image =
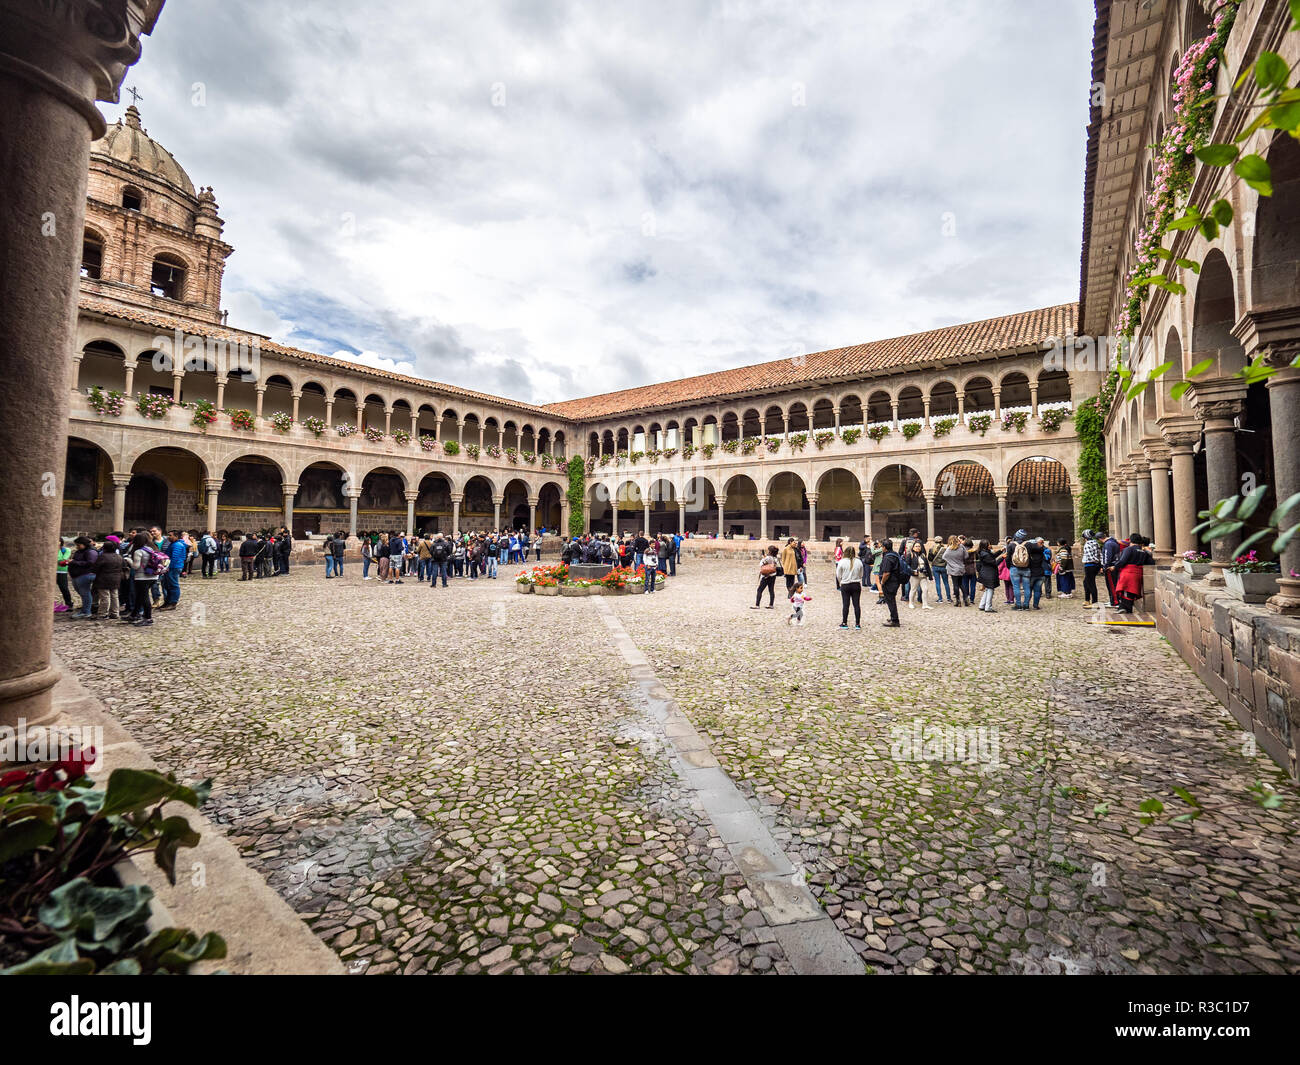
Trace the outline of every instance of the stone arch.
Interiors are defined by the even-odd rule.
[[[1300,162],[1300,142],[1285,133],[1277,133],[1267,152],[1273,186],[1272,197],[1259,197],[1251,262],[1250,300],[1252,308],[1285,308],[1300,305]]]
[[[889,391],[882,389],[876,389],[870,393],[867,403],[866,414],[868,424],[891,424],[893,420],[893,396]]]
[[[910,528],[926,529],[926,511],[923,487],[924,481],[920,473],[910,465],[894,462],[880,468],[872,478],[872,536],[877,537],[890,536],[896,539],[907,534]]]
[[[1237,320],[1234,276],[1223,251],[1216,247],[1208,252],[1202,264],[1193,295],[1192,358],[1193,363],[1212,357],[1216,363],[1204,377],[1210,378],[1230,376],[1245,366],[1245,354],[1240,342],[1231,332]]]
[[[999,536],[997,499],[994,491],[995,481],[993,471],[978,458],[968,457],[949,461],[937,474],[934,483],[935,534],[945,538],[953,534],[966,535],[995,542]]]
[[[924,396],[920,386],[913,384],[908,384],[899,389],[897,398],[898,406],[898,418],[900,422],[922,422],[925,415]]]
[[[223,479],[227,476],[230,467],[236,463],[250,459],[256,459],[270,464],[275,468],[281,483],[289,483],[286,468],[282,462],[262,452],[251,449],[237,451],[227,459],[220,463],[220,472],[216,476]]]
[[[68,437],[63,476],[60,484],[63,510],[59,527],[66,533],[94,536],[115,530],[105,529],[104,524],[112,518],[112,510],[102,510],[105,501],[114,499],[112,478],[115,468],[111,454],[102,444],[79,432]]]
[[[204,456],[187,447],[172,445],[144,445],[123,459],[121,472],[130,471],[132,478],[126,493],[126,525],[158,525],[168,531],[194,527],[206,500],[204,481],[209,478],[212,465]],[[156,493],[156,486],[148,486],[145,482],[150,479],[165,486],[160,505]],[[148,506],[153,506],[154,512],[146,514]]]
[[[850,426],[860,426],[864,424],[862,399],[856,392],[850,392],[841,397],[840,404],[841,411],[840,418],[841,427]]]
[[[1001,390],[1000,397],[1000,406],[1003,411],[1025,409],[1031,407],[1031,397],[1029,389],[1029,376],[1022,370],[1009,370],[1000,377],[998,383]]]
[[[1045,455],[1034,455],[1022,458],[1011,466],[1007,474],[1008,500],[1008,533],[1024,528],[1031,536],[1042,536],[1054,543],[1059,539],[1074,540],[1074,506],[1068,467],[1057,458]]]
[[[993,385],[991,379],[986,373],[975,373],[965,378],[962,382],[962,390],[964,394],[964,409],[967,415],[994,411]]]
[[[81,391],[87,391],[95,385],[106,391],[124,390],[126,357],[125,350],[117,343],[108,339],[92,338],[81,346],[82,357],[78,375],[78,386]]]

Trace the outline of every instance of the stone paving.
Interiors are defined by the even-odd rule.
[[[862,632],[842,631],[828,563],[813,567],[808,625],[788,629],[783,609],[752,611],[752,563],[689,560],[662,594],[592,599],[516,595],[511,580],[382,586],[351,573],[327,584],[319,566],[266,582],[185,580],[181,607],[143,630],[106,622],[58,622],[54,648],[164,767],[216,783],[206,812],[354,972],[807,972],[770,900],[735,856],[725,819],[690,780],[693,766],[719,763],[789,862],[792,882],[815,899],[869,972],[1300,972],[1300,861],[1297,792],[1152,630],[1090,627],[1077,600],[1052,600],[1042,612],[982,614],[973,608],[904,612],[902,630],[883,629],[869,604]],[[700,738],[699,760],[686,764],[665,711]],[[1262,809],[1248,790],[1260,780],[1284,795],[1280,809]],[[1146,826],[1138,804],[1154,797],[1165,805]],[[972,742],[973,759],[943,748],[943,738]],[[1172,820],[1192,810],[1175,787],[1205,810],[1198,820]]]

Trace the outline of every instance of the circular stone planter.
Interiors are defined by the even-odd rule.
[[[584,597],[589,594],[589,590],[587,586],[571,585],[559,585],[559,591],[562,597]]]
[[[560,586],[534,586],[534,594],[548,596],[557,596],[560,592]]]
[[[531,594],[534,590],[532,585],[528,583],[516,583],[516,591],[522,594]]]
[[[1211,563],[1195,563],[1184,561],[1182,566],[1192,579],[1199,579],[1207,575],[1212,569]]]
[[[608,593],[605,586],[599,585],[592,585],[588,587],[588,594],[594,596],[602,596]]]
[[[1272,572],[1248,572],[1236,573],[1224,570],[1225,589],[1231,597],[1247,603],[1262,604],[1277,591],[1277,580],[1280,574]]]

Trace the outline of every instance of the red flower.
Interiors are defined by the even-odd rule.
[[[59,762],[57,768],[63,770],[69,783],[75,781],[87,775],[89,768],[96,762],[96,752],[94,748],[87,748],[82,750],[74,749],[67,757]]]
[[[29,770],[16,769],[2,775],[0,775],[0,790],[21,785],[29,780],[32,774]]]
[[[34,791],[41,792],[53,790],[61,790],[66,786],[66,782],[58,778],[54,768],[47,768],[36,775],[33,785]]]

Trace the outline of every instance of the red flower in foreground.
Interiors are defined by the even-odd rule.
[[[27,770],[17,769],[8,772],[0,776],[0,790],[4,790],[11,787],[19,786],[27,782],[31,776],[31,771]]]
[[[36,775],[33,785],[33,789],[38,792],[43,792],[53,790],[62,790],[66,785],[66,781],[60,780],[56,774],[56,768],[47,768]]]
[[[90,768],[96,762],[96,752],[94,748],[88,748],[81,750],[75,748],[67,757],[59,762],[57,768],[61,769],[66,775],[68,782],[73,782],[87,775]]]

